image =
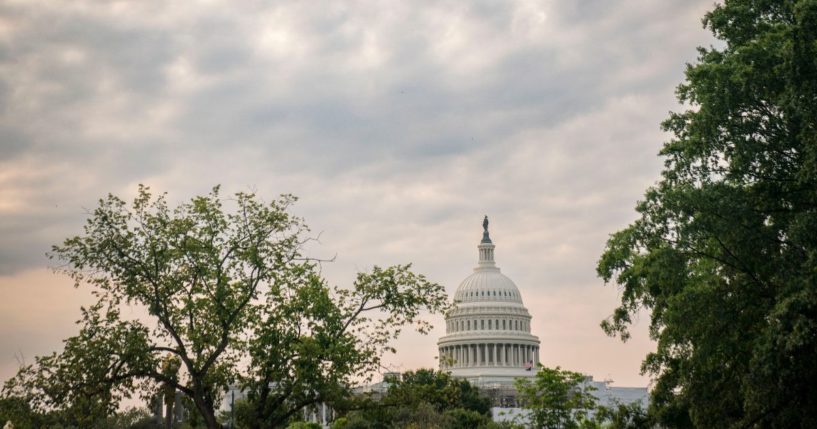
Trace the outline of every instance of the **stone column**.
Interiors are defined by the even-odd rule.
[[[498,346],[500,346],[496,343],[493,343],[492,346],[493,365],[498,367],[498,360],[499,356],[498,351]]]
[[[516,346],[516,366],[520,366],[521,362],[522,345],[518,344]]]
[[[524,344],[520,344],[519,346],[520,352],[520,363],[519,361],[520,366],[523,366],[524,365],[525,355],[525,346]]]

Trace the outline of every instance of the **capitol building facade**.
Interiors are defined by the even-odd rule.
[[[454,295],[454,307],[446,316],[446,333],[437,343],[440,369],[458,378],[466,379],[490,398],[494,406],[494,420],[511,420],[515,414],[526,412],[518,408],[514,379],[535,376],[540,359],[540,339],[531,333],[531,316],[524,304],[519,290],[512,280],[502,274],[494,259],[495,247],[489,235],[487,215],[483,222],[483,237],[478,246],[478,263],[473,272],[460,283]],[[599,405],[608,406],[637,403],[645,410],[648,404],[648,392],[646,387],[622,387],[612,386],[610,381],[595,381],[592,376],[585,376],[583,383],[590,386],[591,394],[596,397]]]
[[[479,259],[473,273],[463,280],[454,294],[455,308],[446,315],[446,334],[438,340],[440,370],[448,371],[455,377],[466,379],[477,386],[508,389],[513,387],[514,378],[534,376],[539,362],[540,340],[530,332],[531,316],[524,304],[520,293],[514,282],[502,273],[494,260],[494,246],[488,232],[487,216],[483,222],[483,237],[478,246]]]

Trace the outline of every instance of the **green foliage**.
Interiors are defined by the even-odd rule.
[[[92,420],[77,421],[75,416],[61,412],[54,412],[42,413],[32,409],[24,398],[1,398],[0,403],[0,428],[4,427],[7,422],[11,422],[15,429],[161,429],[161,425],[150,416],[146,410],[139,408],[131,408]]]
[[[470,410],[482,415],[489,415],[491,406],[489,398],[483,395],[466,380],[454,378],[447,372],[430,369],[420,369],[403,373],[401,378],[394,380],[389,388],[388,393],[382,402],[386,404],[395,404],[408,405],[424,403],[432,405],[436,410],[441,412],[446,410],[459,409]]]
[[[442,421],[446,422],[446,428],[453,429],[469,429],[487,425],[486,414],[470,409],[460,408],[452,408],[444,411],[442,415]]]
[[[16,429],[32,429],[41,426],[41,417],[36,414],[25,399],[17,397],[9,397],[5,398],[0,398],[0,427],[2,427],[10,420]]]
[[[466,381],[451,377],[450,373],[427,369],[405,372],[401,377],[390,379],[390,386],[385,396],[378,401],[366,402],[357,405],[360,409],[350,412],[335,424],[340,428],[350,429],[401,428],[421,427],[419,428],[483,427],[491,422],[490,413],[490,401]]]
[[[296,422],[290,423],[287,427],[287,429],[321,429],[321,425],[317,424],[318,423],[310,422],[298,421]]]
[[[606,429],[648,429],[657,427],[653,417],[642,407],[639,402],[628,404],[621,404],[611,407],[598,407],[593,418],[598,425]]]
[[[550,368],[540,365],[534,378],[517,378],[515,384],[522,407],[530,413],[523,418],[532,428],[557,428],[561,429],[580,428],[587,419],[588,413],[596,407],[595,397],[590,393],[595,389],[590,385],[584,382],[585,376],[579,373],[560,369],[560,367]]]
[[[641,217],[625,229],[612,235],[597,268],[602,279],[622,285],[621,305],[602,326],[610,334],[628,338],[627,326],[642,307],[651,311],[650,333],[658,348],[647,356],[641,368],[657,377],[651,406],[662,424],[672,427],[817,427],[817,367],[812,361],[817,352],[817,109],[817,1],[728,0],[706,15],[704,22],[721,41],[720,47],[701,48],[698,63],[688,66],[685,83],[678,87],[678,98],[689,106],[689,110],[671,114],[662,127],[675,136],[660,151],[666,160],[662,178],[636,207]]]
[[[158,429],[162,428],[161,424],[150,415],[147,410],[139,408],[129,408],[129,409],[112,414],[96,424],[95,427],[101,429]]]
[[[54,246],[51,256],[64,264],[58,269],[72,277],[76,286],[91,286],[98,302],[82,311],[79,334],[66,340],[63,352],[37,358],[4,386],[3,397],[21,397],[37,411],[58,410],[70,424],[86,428],[112,414],[123,399],[138,394],[148,398],[163,388],[167,399],[177,390],[189,398],[207,428],[219,428],[214,411],[226,386],[234,382],[247,392],[250,427],[281,427],[307,405],[338,400],[348,394],[347,389],[379,366],[380,358],[403,327],[412,325],[425,334],[430,327],[420,312],[443,312],[448,306],[444,288],[410,271],[406,264],[359,274],[351,289],[330,288],[320,274],[318,263],[301,255],[302,245],[310,239],[306,225],[286,211],[295,199],[287,195],[267,204],[253,194],[237,193],[229,203],[233,209],[226,210],[218,188],[171,209],[162,195],[156,197],[142,186],[131,206],[113,195],[101,200],[86,223],[84,234],[67,239],[62,245]],[[121,310],[128,307],[146,310],[151,323],[125,315]]]

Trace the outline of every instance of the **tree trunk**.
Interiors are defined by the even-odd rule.
[[[172,429],[173,425],[173,414],[174,398],[170,399],[166,398],[165,403],[166,403],[165,412],[165,429]]]
[[[196,397],[192,398],[196,407],[204,419],[206,425],[208,429],[224,429],[218,422],[215,416],[215,413],[212,406],[208,406],[208,404],[204,401],[200,395],[196,395]]]
[[[172,429],[173,425],[173,410],[175,402],[175,390],[170,384],[166,384],[164,388],[165,417],[165,429]]]

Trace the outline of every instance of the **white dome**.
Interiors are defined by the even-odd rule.
[[[473,273],[462,281],[454,294],[454,308],[446,314],[446,334],[438,340],[440,368],[450,372],[453,376],[467,379],[478,385],[512,387],[516,377],[532,377],[535,373],[534,367],[539,361],[539,339],[530,332],[531,315],[523,304],[520,293],[513,281],[500,272],[494,261],[494,247],[488,232],[487,216],[483,222],[483,237],[478,246],[479,256],[478,264]]]
[[[511,279],[500,272],[499,268],[493,267],[478,267],[475,272],[462,281],[458,287],[454,295],[454,299],[457,303],[480,302],[510,302],[522,304],[521,296],[518,289]]]

